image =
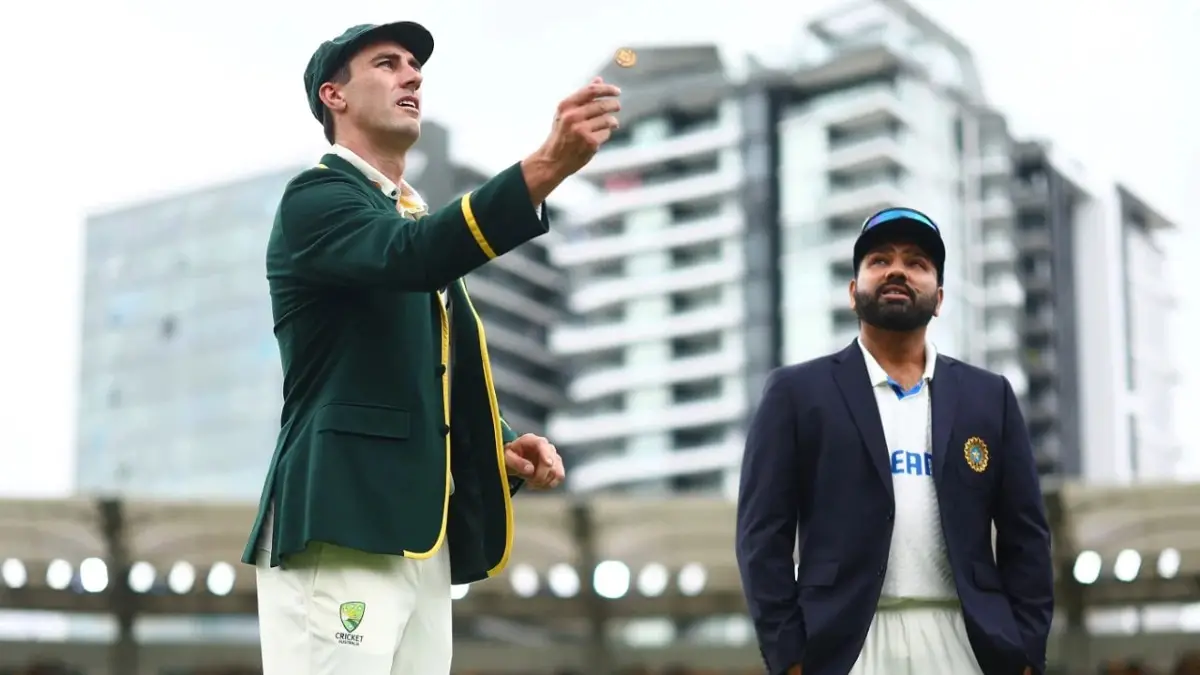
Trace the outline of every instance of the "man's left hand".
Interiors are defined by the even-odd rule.
[[[522,477],[530,487],[541,489],[555,488],[565,479],[565,470],[561,459],[555,447],[546,438],[531,434],[525,434],[505,446],[505,460],[510,475]]]

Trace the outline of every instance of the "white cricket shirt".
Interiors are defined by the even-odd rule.
[[[933,476],[931,399],[929,384],[934,375],[937,353],[933,343],[926,343],[926,365],[921,381],[907,391],[892,379],[859,340],[878,407],[887,445],[895,498],[895,515],[888,564],[880,600],[957,600],[957,595],[947,554]]]

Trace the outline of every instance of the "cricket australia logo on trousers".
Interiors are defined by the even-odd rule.
[[[335,639],[341,644],[359,646],[363,639],[363,635],[354,635],[355,630],[361,625],[365,612],[366,606],[365,602],[355,601],[340,604],[339,617],[345,632],[335,632]]]

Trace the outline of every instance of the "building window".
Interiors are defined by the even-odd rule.
[[[577,409],[578,414],[585,416],[619,413],[624,412],[626,408],[625,393],[619,393],[593,400],[585,404],[580,404]]]
[[[675,225],[708,218],[712,218],[720,215],[723,201],[721,198],[710,198],[712,199],[674,203],[669,206],[671,220]]]
[[[672,402],[678,404],[684,404],[698,402],[718,398],[722,392],[722,380],[718,378],[706,378],[706,379],[677,383],[671,386]]]
[[[670,255],[671,266],[677,269],[690,267],[707,263],[720,261],[722,253],[722,241],[711,241],[705,243],[671,249]]]
[[[678,429],[671,432],[671,439],[672,447],[677,450],[682,450],[715,445],[723,443],[726,437],[727,425],[716,424]]]
[[[719,305],[722,299],[722,289],[718,286],[714,286],[696,290],[679,292],[670,294],[671,312],[676,314],[694,311]]]
[[[671,345],[672,358],[684,358],[704,355],[718,352],[722,345],[722,337],[720,332],[714,332],[672,339]]]

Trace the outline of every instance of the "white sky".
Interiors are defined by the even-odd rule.
[[[494,169],[519,159],[540,143],[558,99],[586,80],[619,45],[714,40],[736,53],[752,45],[756,53],[787,50],[803,20],[833,2],[790,3],[767,0],[607,0],[599,5],[535,0],[413,0],[398,4],[364,0],[211,0],[206,3],[152,2],[148,0],[9,2],[0,11],[0,52],[6,96],[0,115],[10,158],[0,169],[0,304],[4,318],[0,347],[0,495],[59,495],[72,489],[83,215],[93,209],[310,160],[321,153],[324,141],[303,100],[302,71],[316,44],[355,23],[415,18],[431,28],[439,44],[426,73],[426,114],[452,127],[456,155]],[[1190,120],[1200,96],[1194,65],[1200,63],[1200,4],[1187,0],[915,0],[917,4],[974,49],[989,97],[1007,111],[1018,132],[1048,137],[1085,162],[1125,179],[1143,196],[1192,229],[1197,219],[1184,209],[1188,189],[1200,185],[1200,130]],[[1186,290],[1186,251],[1196,251],[1200,236],[1189,228],[1172,247],[1176,287]],[[1176,336],[1200,330],[1200,297],[1183,292]],[[1186,391],[1200,386],[1200,364],[1183,361],[1182,339],[1175,338]],[[1200,415],[1179,416],[1183,438],[1200,435]],[[1200,452],[1188,447],[1194,469],[1200,472]]]

